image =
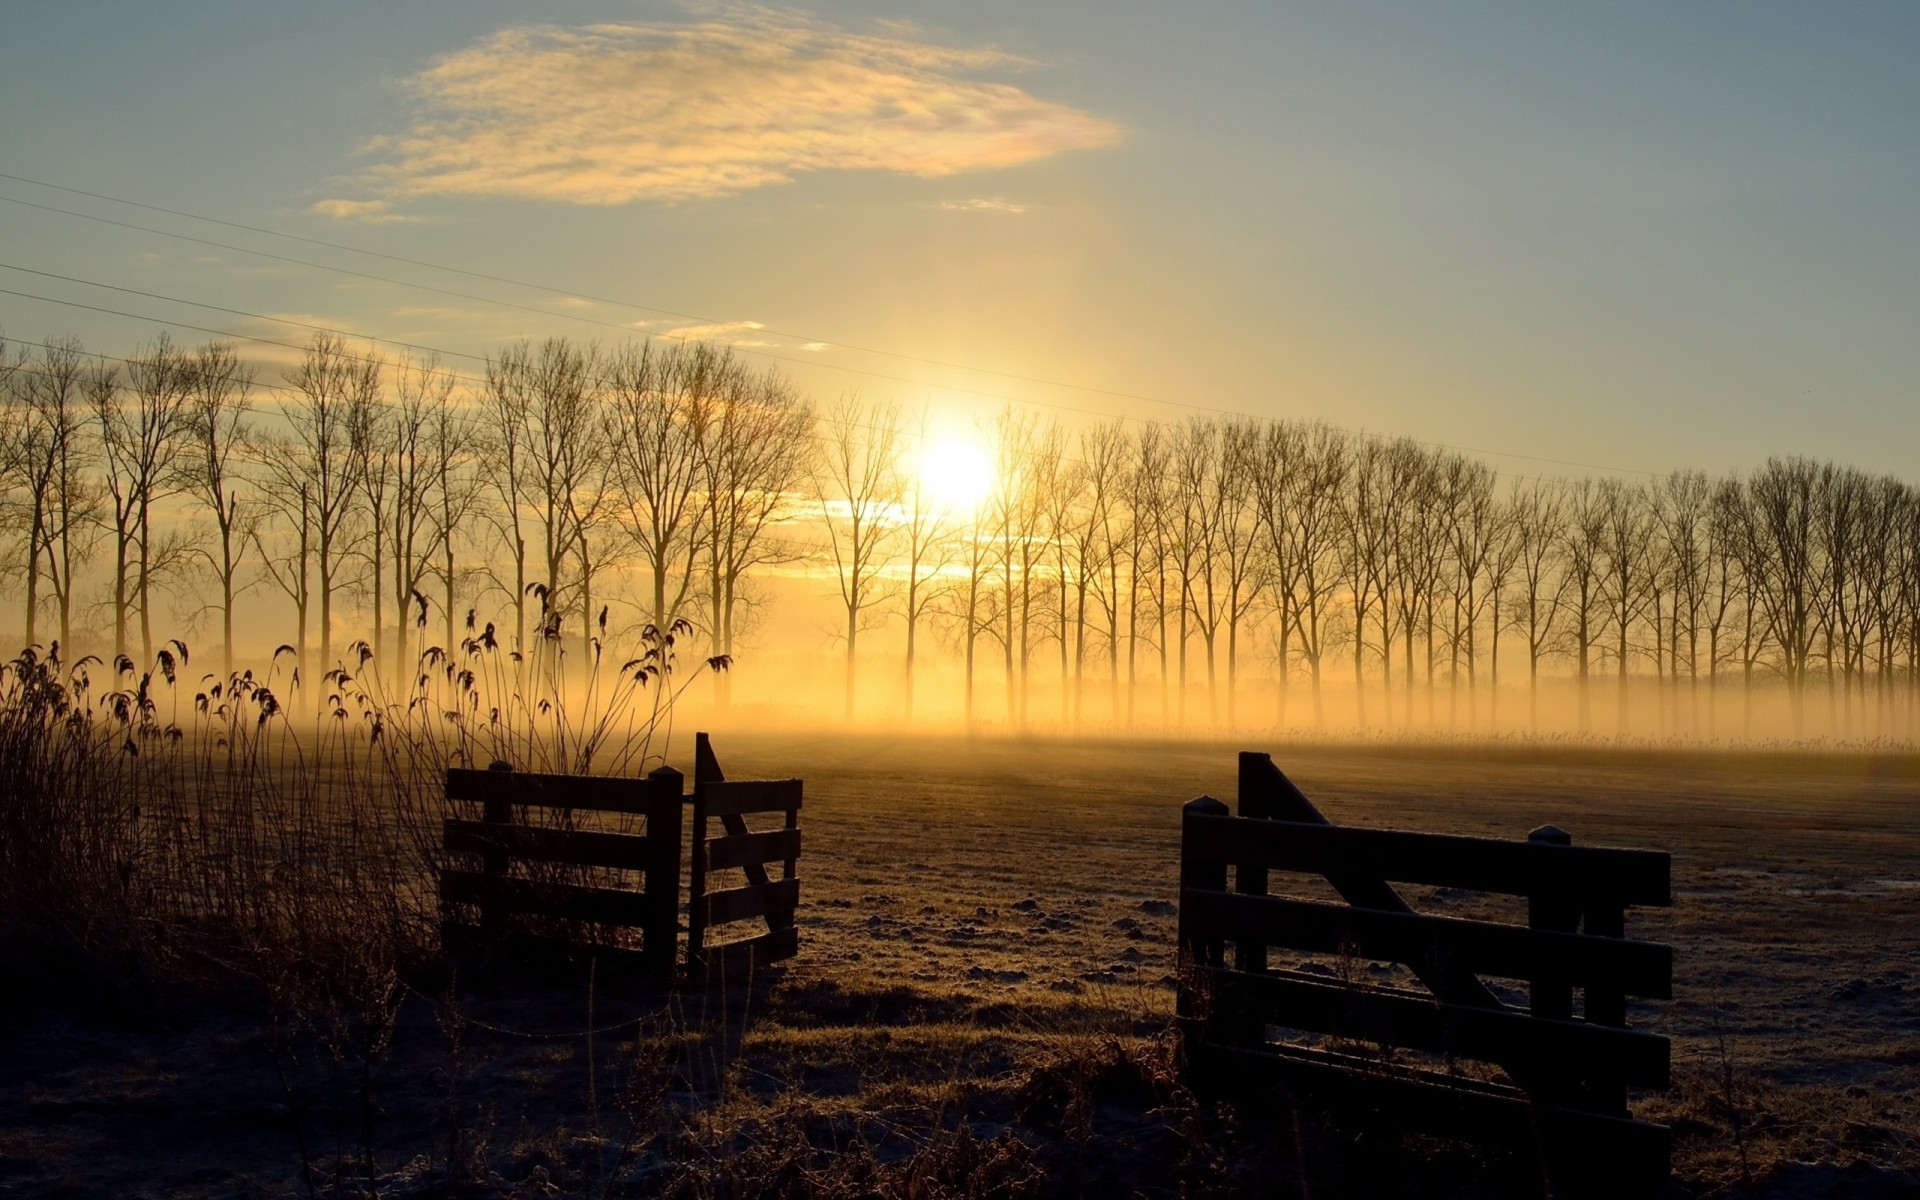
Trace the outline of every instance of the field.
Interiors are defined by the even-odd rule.
[[[1232,799],[1237,746],[721,734],[715,745],[731,778],[798,775],[807,779],[800,957],[749,989],[663,997],[620,977],[473,983],[429,965],[396,981],[385,1003],[271,1019],[274,1007],[213,971],[154,997],[151,1020],[36,1012],[0,1034],[0,1196],[593,1195],[1471,1195],[1526,1186],[1469,1151],[1412,1140],[1354,1140],[1310,1113],[1230,1112],[1179,1087],[1170,1041],[1179,803],[1201,792]],[[1675,1126],[1677,1187],[1685,1195],[1913,1195],[1920,1151],[1920,761],[1910,757],[1445,747],[1262,747],[1334,821],[1514,838],[1552,822],[1583,843],[1667,848],[1674,854],[1675,908],[1632,912],[1628,932],[1676,946],[1676,1001],[1633,1009],[1633,1022],[1675,1037],[1675,1091],[1637,1099],[1635,1112]],[[1429,894],[1419,908],[1462,902]]]

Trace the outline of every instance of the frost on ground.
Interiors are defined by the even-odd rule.
[[[285,1012],[214,965],[136,1006],[22,1014],[0,1033],[0,1196],[610,1195],[781,1196],[1538,1194],[1524,1164],[1460,1147],[1328,1127],[1316,1111],[1232,1112],[1181,1088],[1170,1041],[1179,803],[1201,792],[1232,798],[1234,747],[728,736],[721,746],[731,775],[806,777],[801,958],[744,989],[663,996],[619,976],[483,982],[424,967],[368,1006]],[[1675,908],[1633,912],[1629,933],[1676,945],[1676,1001],[1635,1007],[1632,1022],[1675,1037],[1675,1090],[1637,1098],[1636,1113],[1674,1127],[1679,1193],[1767,1197],[1916,1195],[1920,1152],[1920,765],[1913,760],[1264,746],[1336,822],[1511,837],[1552,822],[1583,843],[1661,847],[1674,853]],[[1499,905],[1438,890],[1411,898],[1429,912],[1496,912]]]

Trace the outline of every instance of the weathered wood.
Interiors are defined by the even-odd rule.
[[[504,855],[529,860],[631,870],[645,869],[653,852],[647,836],[641,835],[555,829],[449,818],[443,820],[443,847],[449,851],[490,856]]]
[[[703,782],[701,786],[709,815],[716,817],[740,816],[765,812],[785,812],[801,809],[803,801],[803,784],[800,779],[784,780],[729,782]]]
[[[710,981],[727,980],[737,981],[758,968],[796,956],[798,951],[798,930],[794,927],[788,926],[743,940],[709,948],[699,967]]]
[[[706,844],[707,866],[712,870],[743,867],[749,864],[765,864],[777,861],[790,861],[798,858],[801,847],[801,838],[799,829],[781,829],[767,832],[731,835],[713,839]]]
[[[1614,987],[1634,996],[1671,999],[1672,949],[1664,944],[1532,930],[1522,927],[1448,917],[1375,911],[1272,897],[1254,897],[1194,888],[1181,892],[1182,915],[1197,938],[1254,939],[1309,952],[1350,953],[1404,963],[1415,970],[1484,972],[1508,978],[1562,980],[1581,986]]]
[[[1203,938],[1196,936],[1194,923],[1190,920],[1187,906],[1183,903],[1179,906],[1177,922],[1177,945],[1181,966],[1221,966],[1224,961],[1224,941],[1218,937]],[[1224,891],[1227,885],[1227,866],[1223,861],[1194,858],[1183,853],[1180,862],[1180,883],[1183,895],[1189,888],[1212,892]],[[1185,831],[1196,822],[1226,816],[1228,811],[1224,803],[1211,796],[1199,796],[1183,805],[1183,846],[1185,842]],[[1187,988],[1180,991],[1180,1001],[1185,1004]]]
[[[510,805],[649,815],[651,803],[646,780],[620,777],[582,776],[452,768],[447,771],[446,794],[449,800],[481,803],[495,806]]]
[[[1579,928],[1580,904],[1558,889],[1542,889],[1528,895],[1528,924],[1530,928],[1552,932],[1575,932]],[[1572,1015],[1572,988],[1565,980],[1537,979],[1530,983],[1530,1010],[1534,1016],[1554,1020],[1569,1019]],[[1531,832],[1528,839],[1530,843],[1548,846],[1571,847],[1571,835],[1552,826],[1543,826]]]
[[[1329,822],[1272,761],[1268,754],[1242,751],[1239,761],[1241,787],[1262,790],[1270,819],[1302,825],[1330,826]],[[1337,869],[1325,872],[1325,879],[1345,901],[1358,908],[1408,914],[1414,910],[1380,875],[1359,869]],[[1491,1008],[1500,1007],[1499,999],[1473,974],[1450,963],[1409,963],[1419,980],[1437,996],[1450,1002]]]
[[[643,893],[530,880],[494,877],[482,873],[445,868],[440,875],[441,900],[574,922],[647,928],[652,911],[649,897]]]
[[[1277,971],[1263,976],[1217,969],[1209,972],[1215,1009],[1247,1008],[1257,1022],[1483,1062],[1524,1064],[1529,1078],[1570,1077],[1575,1083],[1587,1073],[1604,1071],[1634,1085],[1664,1089],[1670,1085],[1670,1044],[1666,1037],[1569,1020],[1543,1020],[1513,1009],[1493,1010],[1441,1003],[1420,992],[1341,984],[1297,972]]]
[[[1671,904],[1670,855],[1653,851],[1560,845],[1299,822],[1222,817],[1193,823],[1185,853],[1238,866],[1307,872],[1351,879],[1364,878],[1527,896],[1553,893],[1577,899],[1592,897],[1616,904],[1663,906]]]
[[[645,937],[647,946],[660,945],[666,949],[656,964],[664,976],[672,975],[678,935],[678,925],[683,794],[683,775],[678,771],[664,765],[649,774],[646,782],[650,790],[648,832],[652,853],[644,873],[646,910]]]
[[[1194,1047],[1188,1069],[1209,1091],[1256,1092],[1281,1088],[1299,1103],[1373,1117],[1406,1128],[1477,1143],[1532,1148],[1544,1156],[1555,1197],[1608,1198],[1662,1195],[1669,1170],[1672,1132],[1665,1126],[1533,1102],[1519,1090],[1437,1073],[1395,1071],[1365,1059],[1303,1048],[1278,1047],[1263,1051],[1201,1044]]]
[[[718,817],[727,835],[740,836],[751,832],[740,812],[716,812],[712,806],[710,796],[715,786],[726,783],[724,774],[712,749],[709,735],[699,731],[696,735],[696,764],[694,805],[701,818]],[[750,885],[765,885],[770,879],[762,864],[744,864],[743,869]],[[793,824],[791,811],[788,824]],[[704,891],[696,891],[696,897]]]
[[[1651,1194],[1664,1187],[1671,1152],[1667,1129],[1627,1119],[1627,1086],[1669,1087],[1671,1069],[1668,1039],[1624,1028],[1626,995],[1671,998],[1672,948],[1624,938],[1625,906],[1671,904],[1670,858],[1666,854],[1572,846],[1569,835],[1547,826],[1525,842],[1333,827],[1265,754],[1241,754],[1239,817],[1210,799],[1191,802],[1183,813],[1180,916],[1181,978],[1176,1003],[1191,1075],[1215,1086],[1284,1086],[1300,1102],[1384,1115],[1397,1126],[1539,1149],[1556,1198]],[[1528,927],[1414,914],[1388,880],[1523,895],[1529,900]],[[1434,995],[1266,968],[1268,946],[1403,962]],[[1512,1088],[1396,1064],[1395,1048],[1499,1064],[1520,1087]],[[1261,895],[1275,869],[1320,873],[1351,907]],[[1381,1047],[1380,1059],[1265,1042],[1270,1024]],[[1529,981],[1529,1012],[1499,1004],[1475,972]],[[1586,1021],[1572,1020],[1573,987],[1583,989]],[[1236,941],[1238,971],[1224,968],[1222,946]]]
[[[1236,805],[1239,818],[1265,821],[1272,817],[1269,789],[1262,787],[1257,774],[1250,770],[1250,763],[1243,757],[1240,763]],[[1267,895],[1269,886],[1268,871],[1265,864],[1243,858],[1234,861],[1234,890],[1240,894]],[[1236,945],[1235,964],[1240,971],[1263,971],[1267,969],[1267,946],[1260,941],[1243,940]],[[1204,828],[1208,822],[1195,822],[1195,828]]]
[[[710,893],[697,902],[704,908],[706,926],[710,927],[755,917],[769,917],[777,928],[789,925],[798,900],[798,880],[784,880]]]

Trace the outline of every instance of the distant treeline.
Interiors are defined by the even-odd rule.
[[[1234,722],[1258,678],[1264,714],[1361,726],[1431,721],[1440,702],[1475,715],[1523,681],[1532,723],[1546,674],[1575,681],[1580,729],[1627,729],[1633,694],[1657,695],[1661,732],[1711,736],[1724,689],[1783,693],[1798,727],[1815,701],[1827,731],[1908,739],[1920,717],[1920,491],[1902,480],[1792,456],[1725,478],[1686,469],[1646,482],[1607,477],[1508,481],[1461,453],[1309,423],[1201,416],[1175,425],[1104,422],[1071,428],[1009,408],[977,433],[998,460],[995,486],[971,513],[933,504],[917,458],[925,419],[848,397],[821,411],[778,371],[753,371],[727,348],[678,341],[599,346],[559,338],[508,345],[470,377],[430,360],[386,359],[323,332],[279,381],[263,382],[228,342],[183,348],[162,335],[123,359],[90,356],[72,339],[0,349],[0,529],[27,639],[75,645],[75,630],[110,626],[113,654],[154,658],[157,605],[219,630],[232,670],[235,608],[254,590],[281,594],[295,615],[289,641],[304,671],[337,662],[336,628],[356,628],[394,680],[411,680],[419,654],[484,636],[517,649],[543,644],[589,654],[610,631],[691,622],[711,655],[731,655],[756,582],[778,570],[834,592],[844,615],[844,705],[854,711],[860,642],[888,625],[910,716],[915,668],[932,638],[964,675],[968,719]],[[1058,699],[1058,710],[1029,712],[1038,691]],[[978,684],[1005,688],[988,706]]]

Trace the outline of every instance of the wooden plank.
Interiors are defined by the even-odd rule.
[[[441,900],[578,922],[647,927],[657,907],[653,896],[640,892],[494,877],[482,873],[448,869],[440,873]]]
[[[1224,863],[1192,858],[1185,853],[1185,829],[1190,822],[1227,815],[1227,805],[1213,797],[1203,795],[1187,802],[1183,807],[1183,847],[1180,862],[1180,888],[1220,891],[1227,887],[1227,868]],[[1191,965],[1221,966],[1224,960],[1224,944],[1220,938],[1203,938],[1196,936],[1186,907],[1181,905],[1177,919],[1177,951],[1182,969]],[[1177,1010],[1183,1015],[1188,1015],[1189,1002],[1188,989],[1182,986],[1176,1000]]]
[[[1206,1090],[1246,1090],[1279,1085],[1315,1107],[1382,1116],[1398,1125],[1476,1143],[1546,1144],[1551,1158],[1561,1158],[1567,1150],[1578,1155],[1588,1170],[1607,1171],[1607,1159],[1618,1159],[1635,1176],[1659,1166],[1657,1179],[1665,1177],[1672,1135],[1666,1126],[1533,1103],[1519,1090],[1433,1072],[1393,1070],[1368,1059],[1300,1047],[1277,1046],[1255,1049],[1198,1044],[1187,1047],[1189,1065]]]
[[[647,780],[617,777],[561,775],[451,768],[447,771],[446,796],[450,800],[648,815],[658,807]]]
[[[777,811],[785,812],[802,808],[803,782],[798,779],[783,780],[730,782],[722,781],[703,781],[699,784],[709,816],[722,817]]]
[[[709,734],[697,731],[694,806],[702,827],[707,816],[717,816],[726,835],[741,836],[751,832],[739,812],[716,813],[710,808],[707,793],[712,785],[725,782],[724,773],[712,749]],[[749,884],[763,885],[769,882],[769,875],[762,864],[753,863],[743,865]],[[704,886],[694,889],[692,899],[695,907],[704,890]],[[787,826],[795,825],[795,811],[787,811]],[[776,924],[770,919],[768,923],[769,932],[776,928]],[[696,849],[696,859],[700,852]]]
[[[450,851],[485,855],[496,852],[523,859],[630,870],[646,869],[652,849],[647,836],[587,831],[576,831],[454,819],[443,819],[443,846]]]
[[[708,927],[753,917],[766,917],[782,926],[788,925],[798,901],[798,880],[784,880],[711,893],[703,899]]]
[[[1418,969],[1482,972],[1515,979],[1563,980],[1581,986],[1616,988],[1628,994],[1659,999],[1671,999],[1672,948],[1663,944],[1528,929],[1524,927],[1444,917],[1377,911],[1272,897],[1258,897],[1190,888],[1181,894],[1182,918],[1195,938],[1252,939],[1307,952],[1344,953],[1399,962]]]
[[[739,981],[753,970],[797,956],[798,950],[798,929],[790,926],[747,939],[709,948],[699,966],[710,981],[728,979]]]
[[[1670,1043],[1666,1037],[1569,1020],[1542,1020],[1513,1009],[1494,1010],[1442,1003],[1423,993],[1382,988],[1346,986],[1287,970],[1260,975],[1213,969],[1205,974],[1217,1009],[1245,1007],[1262,1027],[1269,1024],[1520,1068],[1530,1079],[1606,1073],[1632,1085],[1663,1089],[1670,1087]]]
[[[1194,819],[1187,828],[1185,852],[1198,858],[1240,866],[1370,878],[1527,896],[1551,894],[1572,899],[1603,898],[1617,904],[1660,906],[1671,905],[1670,856],[1662,852],[1538,843],[1286,821],[1215,817]]]
[[[1275,815],[1268,789],[1263,787],[1257,774],[1249,769],[1250,763],[1241,759],[1237,784],[1237,814],[1240,818],[1270,821]],[[1243,861],[1235,865],[1233,890],[1241,894],[1266,895],[1269,889],[1268,869],[1251,861]],[[1265,971],[1267,967],[1267,946],[1260,942],[1243,940],[1236,946],[1235,965],[1242,971]]]
[[[713,839],[707,843],[707,866],[710,871],[795,859],[800,855],[801,837],[799,829],[782,829],[768,832],[731,835]]]
[[[1270,755],[1243,751],[1239,757],[1239,787],[1260,792],[1268,819],[1323,826],[1331,824],[1271,760]],[[1500,1008],[1500,1002],[1478,977],[1454,964],[1422,963],[1410,965],[1421,982],[1436,994],[1450,1002],[1489,1008]],[[1378,875],[1352,869],[1327,872],[1326,880],[1343,899],[1358,908],[1410,914],[1413,910],[1391,885]],[[1188,834],[1183,828],[1183,852]]]

